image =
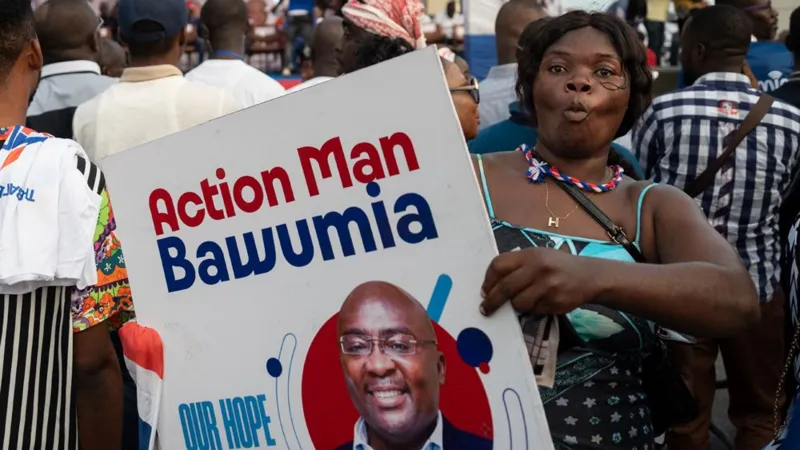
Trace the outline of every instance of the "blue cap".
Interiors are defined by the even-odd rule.
[[[144,44],[154,42],[177,35],[188,23],[188,10],[185,0],[119,0],[119,25],[121,34],[127,42]],[[151,21],[161,25],[162,30],[142,32],[133,30],[134,25],[141,21]]]

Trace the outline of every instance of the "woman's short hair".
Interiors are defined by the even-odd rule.
[[[634,29],[616,16],[605,13],[590,13],[583,11],[574,11],[552,19],[548,22],[536,33],[532,35],[521,45],[522,49],[518,53],[518,73],[516,91],[519,99],[532,113],[532,119],[536,125],[536,114],[533,98],[533,84],[539,73],[541,62],[547,50],[569,32],[586,27],[591,27],[608,35],[614,48],[620,57],[630,92],[628,108],[617,132],[617,137],[627,134],[649,105],[652,97],[652,74],[647,62],[645,49]]]

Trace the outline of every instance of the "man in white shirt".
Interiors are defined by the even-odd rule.
[[[131,64],[123,73],[120,82],[77,109],[73,123],[75,139],[83,146],[92,161],[99,164],[105,157],[205,122],[241,109],[241,104],[232,95],[223,89],[185,80],[178,66],[185,41],[185,31],[188,20],[187,6],[183,0],[119,0],[119,22],[120,34],[128,46]]]
[[[491,68],[486,79],[482,81],[480,86],[481,96],[481,102],[479,107],[481,122],[479,130],[509,118],[509,104],[516,101],[515,87],[517,75],[517,61],[516,56],[519,37],[527,25],[547,15],[543,8],[534,0],[510,0],[501,7],[495,22],[496,45],[498,61],[498,65]]]
[[[28,109],[27,126],[40,132],[51,134],[60,138],[71,139],[73,135],[72,125],[75,112],[79,105],[94,97],[118,81],[101,74],[101,67],[97,64],[101,54],[101,38],[99,32],[102,23],[100,17],[85,0],[50,0],[35,11],[36,30],[41,46],[45,64],[42,70],[41,81]]]
[[[205,28],[201,31],[211,44],[211,57],[186,75],[186,79],[224,88],[234,94],[244,107],[250,107],[283,95],[285,91],[282,85],[265,74],[247,64],[244,57],[245,39],[249,26],[246,4],[241,0],[208,0],[202,8],[201,17]]]
[[[293,87],[286,92],[290,93],[295,92],[330,80],[338,76],[340,70],[340,66],[336,56],[344,31],[342,18],[337,16],[332,16],[322,20],[316,27],[312,39],[310,47],[311,51],[310,58],[313,65],[313,77]]]
[[[39,186],[25,198],[4,195],[0,201],[0,240],[4,247],[0,257],[3,268],[30,267],[33,273],[48,273],[56,279],[29,283],[0,284],[0,366],[0,396],[2,403],[0,449],[47,449],[120,450],[122,442],[122,381],[119,364],[109,335],[111,318],[123,312],[123,303],[131,303],[124,265],[115,265],[112,276],[105,277],[103,263],[108,264],[105,251],[116,252],[115,224],[110,208],[100,213],[91,199],[108,198],[103,174],[80,156],[80,150],[74,142],[50,137],[24,127],[28,105],[42,73],[43,55],[35,30],[34,15],[28,0],[0,0],[0,177],[5,188],[13,180],[21,180],[30,189],[33,182]],[[78,290],[78,279],[57,279],[55,271],[67,246],[93,258],[97,267],[85,268],[103,274],[104,279],[95,278],[94,285]],[[61,169],[48,170],[55,160],[65,163]],[[85,261],[80,255],[70,252],[75,261]],[[32,152],[48,152],[47,156],[30,156]],[[75,200],[70,206],[58,198]],[[112,287],[106,279],[117,281]]]

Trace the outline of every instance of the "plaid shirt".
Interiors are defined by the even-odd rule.
[[[739,145],[734,154],[716,175],[713,185],[696,198],[714,228],[728,239],[741,256],[763,301],[769,300],[780,276],[780,247],[778,215],[782,199],[788,189],[800,149],[800,110],[777,100],[764,119]],[[740,124],[759,98],[760,93],[751,88],[747,76],[733,73],[710,73],[700,78],[690,87],[656,98],[633,130],[633,147],[647,178],[683,189],[706,169],[724,150],[723,139]]]

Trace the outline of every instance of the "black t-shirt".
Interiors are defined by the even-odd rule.
[[[48,111],[36,116],[30,116],[26,118],[26,127],[43,133],[47,133],[59,138],[68,139],[73,139],[73,131],[72,124],[77,107],[68,107],[63,109]]]
[[[794,79],[784,84],[778,89],[772,92],[771,95],[776,98],[794,106],[800,108],[800,78]]]

